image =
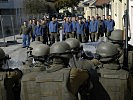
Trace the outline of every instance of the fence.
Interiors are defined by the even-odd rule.
[[[10,36],[14,36],[11,40],[11,41],[15,41],[16,40],[15,37],[16,34],[19,34],[20,26],[22,25],[23,21],[28,20],[30,18],[35,18],[39,19],[43,17],[43,15],[41,14],[34,15],[32,14],[30,15],[17,16],[15,15],[0,15],[0,39],[4,38],[3,39],[4,44],[6,42],[7,42],[5,39],[5,38]]]

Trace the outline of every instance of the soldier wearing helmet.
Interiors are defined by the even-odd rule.
[[[31,52],[30,56],[26,62],[27,63],[23,66],[22,70],[24,74],[27,73],[34,71],[41,71],[46,69],[46,67],[44,63],[46,61],[49,54],[50,47],[47,45],[43,44],[39,42],[36,43],[35,40],[32,46],[31,44],[30,52]]]
[[[108,42],[104,42],[100,43],[97,47],[96,53],[99,55],[99,59],[102,64],[100,65],[98,70],[99,76],[99,80],[102,86],[106,91],[109,97],[108,99],[103,99],[105,98],[104,96],[102,100],[124,100],[128,97],[126,93],[128,89],[127,86],[127,82],[129,74],[129,73],[121,68],[119,63],[118,60],[119,55],[119,51],[116,45],[112,43]],[[120,90],[116,91],[115,92],[116,88],[120,88]],[[96,99],[94,100],[100,100],[98,99],[100,98]],[[115,89],[112,88],[116,87],[115,88]],[[114,90],[109,90],[112,89]],[[116,95],[113,95],[114,94]],[[121,98],[118,98],[119,97]]]
[[[40,71],[45,71],[47,68],[48,67],[47,60],[49,54],[50,48],[48,45],[43,44],[39,44],[35,46],[34,46],[32,51],[32,55],[34,60],[33,64],[29,66],[27,66],[27,70],[25,67],[24,71],[24,75],[21,82],[22,85],[21,90],[21,100],[28,100],[32,99],[33,100],[37,100],[38,98],[38,96],[37,95],[39,90],[36,89],[37,85],[35,81],[36,76],[40,73],[42,72]]]
[[[78,40],[74,38],[68,38],[70,39],[66,39],[66,42],[70,45],[73,56],[72,60],[71,58],[70,60],[70,64],[69,62],[70,66],[77,67],[90,70],[92,68],[95,66],[99,65],[100,64],[98,60],[94,59],[93,60],[93,55],[91,55],[91,52],[89,56],[86,54],[89,52],[85,52],[83,51],[81,45],[80,47],[80,43],[79,40]]]
[[[124,36],[123,32],[124,34],[123,30],[122,30],[116,29],[118,30],[115,30],[112,32],[110,37],[109,38],[110,42],[111,42],[116,45],[118,50],[119,50],[120,54],[119,58],[119,62],[121,66],[122,67],[123,67],[124,57],[124,37],[122,36]],[[129,70],[133,69],[132,65],[133,67],[133,47],[130,45],[128,45],[129,49],[128,47],[128,64]]]
[[[106,64],[103,65],[108,65],[110,66],[103,66],[108,69],[115,70],[119,69],[121,67],[117,64],[113,64],[113,66],[111,66],[110,63],[114,63],[118,62],[116,61],[118,57],[119,53],[119,52],[116,46],[113,44],[109,42],[104,43],[103,41],[102,43],[98,45],[96,52],[99,56],[100,63],[101,62]],[[118,66],[115,66],[116,65]]]
[[[3,67],[6,63],[6,60],[9,58],[7,58],[5,53],[3,49],[0,48],[0,87],[1,91],[0,96],[0,100],[20,100],[20,95],[19,90],[20,92],[19,88],[20,90],[20,84],[19,82],[22,76],[22,72],[20,70],[16,69],[3,69]],[[16,93],[17,91],[17,95]]]
[[[52,65],[51,63],[50,68],[47,69],[46,72],[43,72],[37,75],[39,76],[36,77],[37,87],[39,91],[40,89],[40,93],[38,93],[38,99],[40,99],[42,98],[46,100],[77,100],[76,95],[78,94],[80,86],[87,80],[89,76],[88,75],[87,71],[85,70],[80,69],[76,68],[68,68],[69,66],[69,61],[72,56],[71,53],[70,46],[65,42],[58,42],[54,44],[50,47],[50,57],[52,60]]]

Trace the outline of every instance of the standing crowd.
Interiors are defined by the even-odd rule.
[[[24,21],[23,25],[22,25],[20,30],[20,34],[22,34],[23,42],[23,47],[29,47],[30,43],[30,41],[40,41],[44,43],[45,44],[50,44],[50,45],[58,41],[63,41],[69,38],[75,38],[79,40],[79,41],[84,43],[89,41],[94,42],[98,41],[99,38],[104,36],[109,37],[114,29],[115,23],[113,19],[112,19],[110,15],[106,17],[104,14],[102,18],[97,13],[96,17],[92,16],[93,17],[88,16],[86,20],[86,18],[76,17],[64,17],[63,21],[60,23],[56,17],[52,17],[52,18],[51,22],[48,18],[45,17],[41,19],[37,20],[38,19],[31,19],[28,21]]]

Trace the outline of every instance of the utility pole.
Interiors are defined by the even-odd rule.
[[[124,43],[125,41],[124,45],[125,43],[124,47],[125,45],[124,50],[124,63],[123,61],[124,64],[123,69],[125,69],[129,70],[128,65],[128,32],[129,18],[129,0],[127,0],[127,8],[125,14],[126,14],[125,17],[125,28],[126,26],[125,33],[125,40]]]

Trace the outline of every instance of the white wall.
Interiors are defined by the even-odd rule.
[[[130,31],[129,31],[131,34],[131,41],[130,39],[129,44],[133,45],[133,1],[131,0],[129,2],[129,15],[130,27]]]

